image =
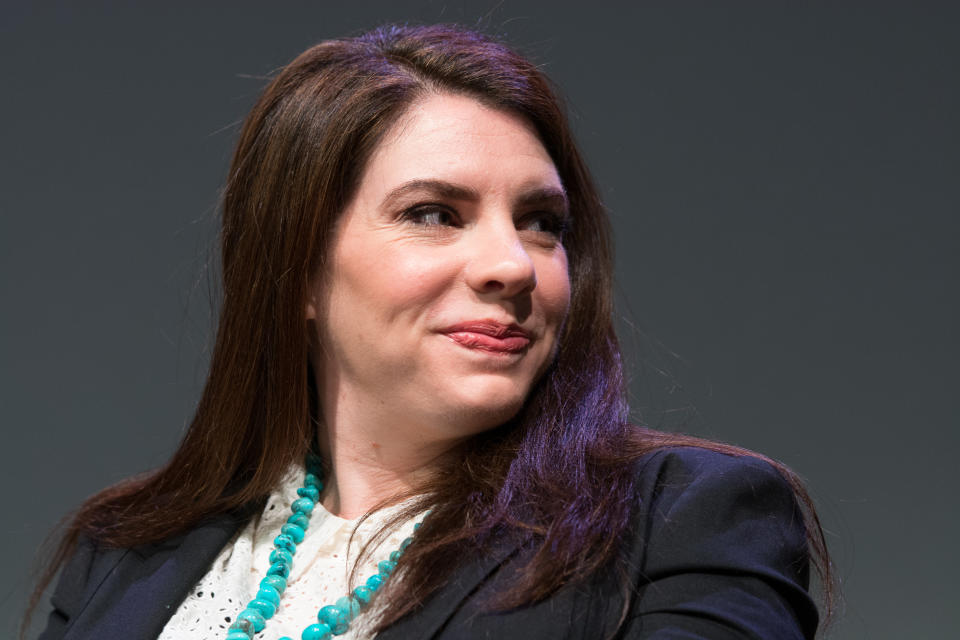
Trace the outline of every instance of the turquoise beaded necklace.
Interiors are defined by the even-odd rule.
[[[266,621],[276,613],[290,573],[297,545],[303,541],[311,516],[323,489],[321,460],[311,453],[307,458],[304,486],[297,489],[298,498],[290,506],[292,512],[276,538],[269,558],[270,566],[265,577],[261,580],[257,594],[237,616],[227,633],[226,640],[250,640],[266,627]],[[400,557],[414,539],[407,537],[396,551],[391,552],[388,559],[378,562],[378,573],[371,576],[351,593],[320,609],[317,616],[318,622],[307,626],[301,634],[301,640],[328,640],[331,636],[344,634],[353,620],[371,601],[375,593],[393,572]],[[422,521],[414,524],[414,532],[420,527]],[[278,640],[292,640],[288,635]]]

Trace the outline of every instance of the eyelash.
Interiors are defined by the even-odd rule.
[[[448,207],[434,204],[419,204],[405,210],[401,213],[400,218],[411,223],[426,226],[456,226],[457,213]],[[545,229],[535,232],[548,234],[561,241],[569,228],[569,222],[567,217],[559,213],[548,211],[539,211],[523,216],[521,222],[536,221],[544,223]],[[437,222],[422,222],[423,215],[435,214],[448,215],[449,223]]]
[[[401,219],[415,224],[428,225],[436,225],[444,223],[427,223],[421,221],[421,216],[434,213],[447,214],[451,219],[456,217],[448,208],[439,205],[425,204],[421,204],[409,208],[402,212]]]

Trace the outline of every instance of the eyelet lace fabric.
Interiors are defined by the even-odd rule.
[[[209,569],[187,596],[161,632],[158,640],[223,640],[232,621],[256,593],[260,582],[270,565],[268,560],[275,538],[290,512],[289,505],[298,497],[296,491],[302,484],[305,469],[301,466],[290,469],[278,490],[271,494],[262,513],[251,520],[220,552]],[[359,519],[349,520],[334,516],[318,503],[313,513],[303,542],[298,545],[287,588],[283,594],[276,614],[268,620],[265,630],[255,635],[256,640],[273,640],[285,635],[298,639],[306,626],[315,623],[318,609],[348,594],[349,573],[364,544],[404,503],[379,511],[361,524],[348,548],[348,544]],[[416,517],[394,530],[369,557],[357,574],[358,584],[377,571],[377,563],[399,547],[403,539],[411,535]],[[369,609],[354,620],[346,634],[337,637],[347,640],[367,640],[373,636],[367,623],[378,606],[375,598]]]

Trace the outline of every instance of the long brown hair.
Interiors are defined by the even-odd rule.
[[[291,464],[304,458],[319,425],[304,310],[308,287],[323,265],[337,219],[353,194],[368,157],[386,131],[410,105],[429,91],[461,93],[530,121],[553,160],[570,199],[573,226],[563,240],[569,259],[571,302],[555,361],[535,386],[520,413],[503,426],[472,438],[445,471],[444,481],[425,486],[418,507],[430,504],[433,512],[397,568],[405,574],[403,591],[395,590],[379,623],[381,629],[413,610],[445,582],[469,548],[478,548],[494,531],[511,530],[540,550],[495,605],[505,607],[535,601],[597,570],[615,557],[620,536],[628,525],[634,479],[628,462],[644,453],[672,445],[700,446],[736,455],[756,455],[734,447],[633,427],[628,423],[620,354],[612,322],[612,251],[608,219],[553,89],[532,63],[488,37],[453,26],[386,26],[357,37],[323,42],[300,55],[274,77],[246,119],[232,161],[222,205],[223,298],[210,371],[196,414],[178,450],[162,469],[102,491],[79,507],[42,582],[44,587],[83,534],[106,546],[127,547],[165,539],[194,527],[205,517],[261,504]],[[829,599],[831,582],[823,539],[809,498],[792,472],[771,461],[792,484],[806,513],[809,544]]]

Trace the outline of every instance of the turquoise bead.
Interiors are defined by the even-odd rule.
[[[309,518],[301,513],[295,513],[287,518],[287,523],[293,524],[298,526],[305,531],[309,525]]]
[[[322,464],[318,456],[308,456],[304,485],[296,491],[300,497],[291,503],[291,513],[275,540],[270,555],[271,564],[254,599],[238,615],[228,631],[227,640],[252,640],[254,635],[264,630],[266,623],[277,612],[282,594],[286,588],[296,548],[304,539],[310,516],[318,504],[322,487]],[[358,586],[346,596],[339,598],[334,604],[323,607],[317,614],[318,623],[310,625],[302,631],[301,640],[328,640],[335,635],[340,636],[348,631],[350,623],[373,598],[375,593],[395,570],[400,559],[413,540],[412,536],[403,540],[399,548],[389,554],[389,559],[378,563],[379,574],[368,577],[365,585]],[[278,640],[293,640],[288,636],[283,636]],[[415,523],[414,530],[419,529],[422,523]]]
[[[317,488],[318,490],[322,490],[323,484],[321,480],[318,476],[313,473],[306,473],[304,483],[307,486],[311,486]]]
[[[248,607],[241,612],[237,617],[238,622],[241,620],[246,620],[251,623],[256,633],[258,633],[264,629],[266,625],[266,621],[259,611]]]
[[[290,570],[290,565],[283,561],[273,563],[267,571],[267,575],[279,575],[285,579],[289,576]]]
[[[319,622],[328,626],[331,632],[335,635],[340,635],[346,632],[349,626],[348,612],[334,605],[328,605],[320,609],[317,616]]]
[[[293,538],[285,534],[281,534],[274,538],[274,546],[280,549],[284,549],[292,553],[296,553],[296,544],[293,539]]]
[[[254,599],[270,601],[275,606],[279,606],[280,598],[280,593],[272,586],[261,583],[260,587]]]
[[[369,603],[372,598],[374,592],[369,587],[361,585],[354,589],[353,593],[356,598],[361,605],[365,605]]]
[[[313,511],[315,506],[315,502],[309,498],[300,498],[291,503],[291,510],[295,513],[303,513],[306,515],[310,515]]]
[[[291,537],[297,545],[303,541],[305,534],[305,530],[300,525],[289,523],[285,523],[281,529],[282,533]]]
[[[282,561],[292,565],[293,561],[293,558],[291,553],[285,549],[273,549],[269,557],[269,561],[271,564]]]
[[[238,617],[228,629],[229,632],[238,631],[247,634],[248,638],[254,636],[255,631],[253,623],[249,620]]]
[[[386,560],[378,563],[378,569],[381,575],[385,576],[389,576],[394,570],[396,566],[396,562]]]
[[[288,636],[284,636],[278,639],[279,640],[291,640],[293,639]]]
[[[315,502],[318,502],[320,498],[320,491],[315,487],[311,486],[307,486],[296,489],[299,496],[309,498]]]
[[[313,624],[305,628],[301,636],[301,640],[329,640],[332,635],[329,625],[322,624]]]
[[[353,620],[360,613],[361,609],[359,601],[355,598],[351,596],[345,596],[338,599],[335,603],[336,607],[346,612],[348,620]]]
[[[280,594],[284,593],[286,586],[286,580],[283,576],[277,575],[268,575],[260,581],[260,588],[265,588],[268,586],[273,588]]]
[[[257,610],[265,619],[270,619],[276,612],[278,606],[267,600],[255,599],[248,602],[248,608]]]

